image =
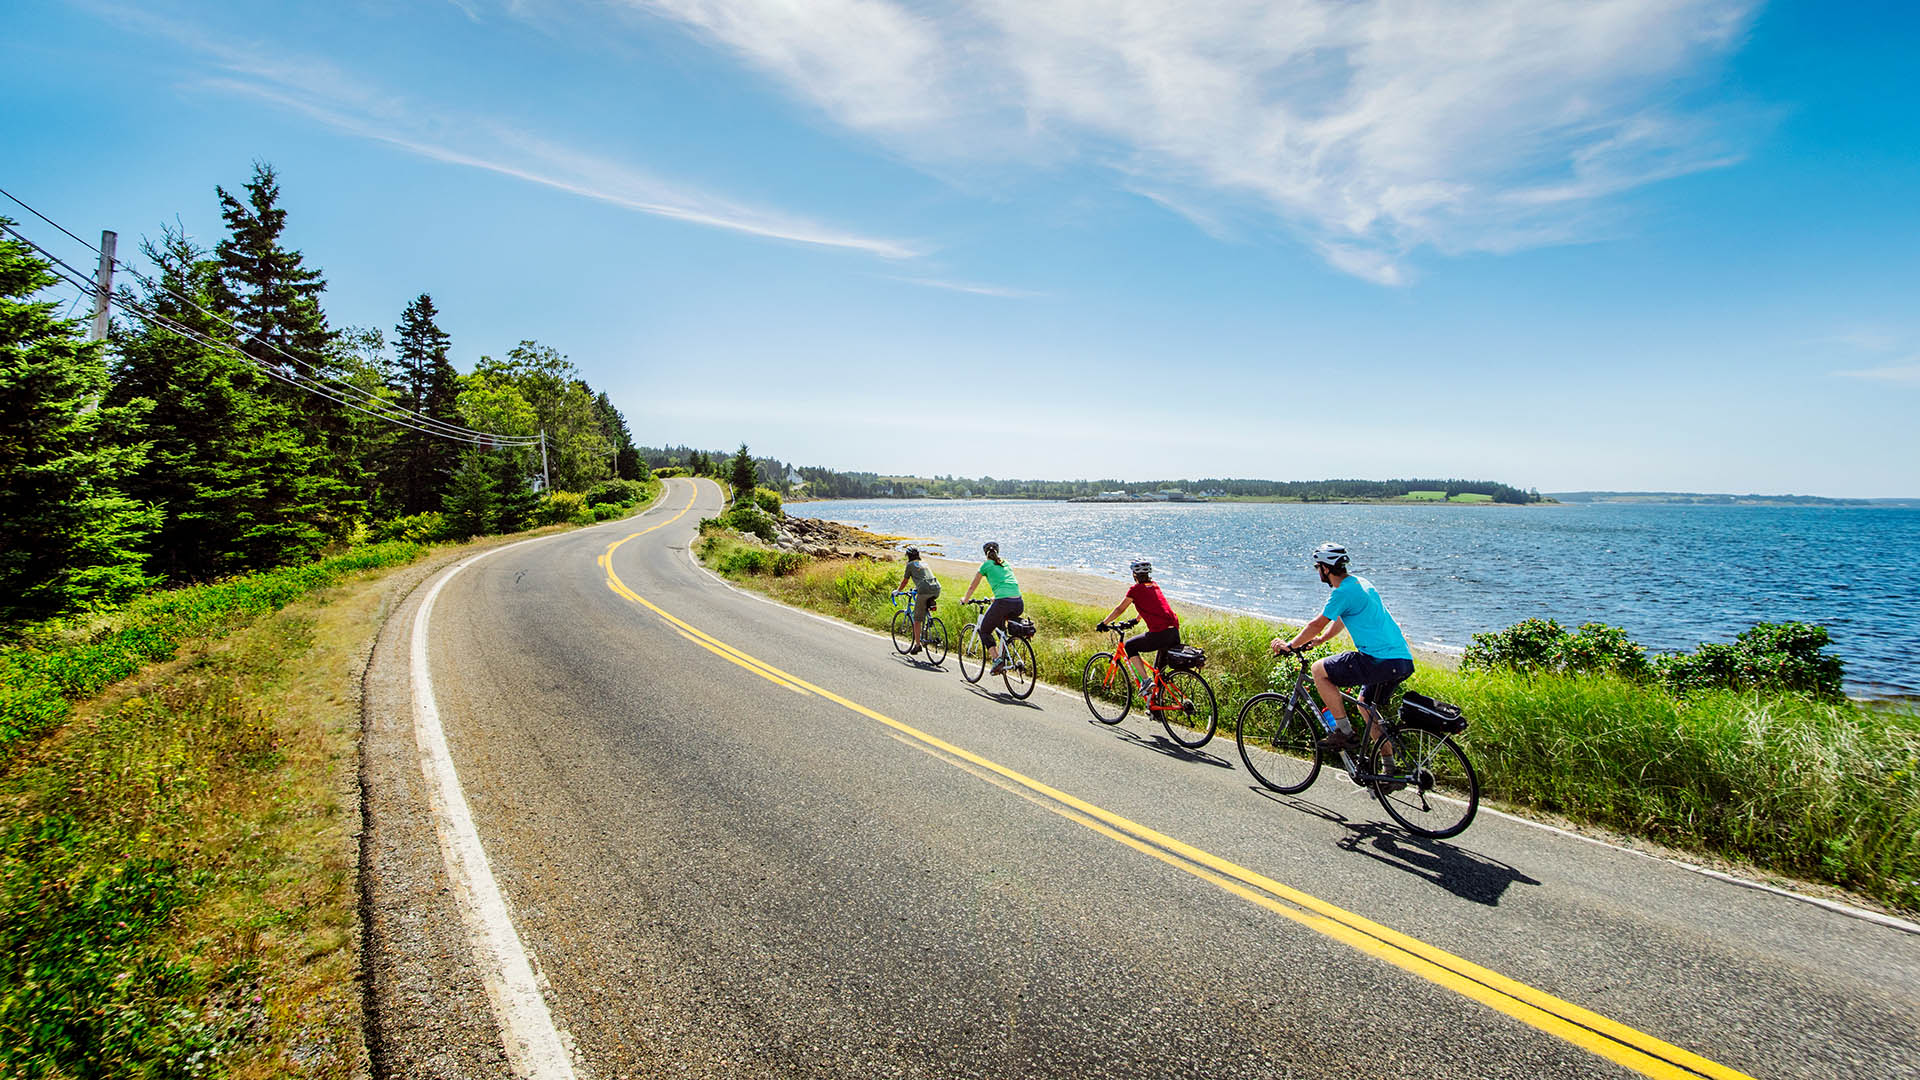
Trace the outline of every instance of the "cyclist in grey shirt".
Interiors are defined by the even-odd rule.
[[[897,589],[904,590],[911,585],[917,592],[911,617],[913,644],[907,655],[917,654],[923,650],[923,628],[928,614],[932,610],[941,590],[940,582],[920,559],[920,551],[915,547],[908,547],[905,552],[907,560],[903,577]]]

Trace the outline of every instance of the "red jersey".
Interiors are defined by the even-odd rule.
[[[1125,594],[1140,613],[1150,633],[1179,626],[1179,621],[1158,585],[1151,581],[1135,583]]]

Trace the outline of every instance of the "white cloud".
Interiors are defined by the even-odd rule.
[[[1920,357],[1916,357],[1913,362],[1870,369],[1837,371],[1832,374],[1839,376],[1885,382],[1903,385],[1920,386]]]
[[[1684,81],[1737,45],[1757,0],[1271,0],[982,0],[946,8],[889,0],[627,0],[628,6],[669,18],[732,51],[835,119],[930,165],[970,157],[1087,158],[1122,174],[1123,183],[1205,226],[1246,205],[1279,217],[1341,269],[1384,284],[1407,280],[1400,262],[1423,245],[1444,252],[1501,251],[1572,239],[1596,202],[1638,186],[1739,160],[1726,115],[1684,111],[1667,103]]]
[[[1025,299],[1044,295],[1032,291],[994,285],[922,277],[894,276],[893,280],[936,289],[1007,299]]]
[[[208,58],[228,75],[203,79],[200,84],[219,91],[252,97],[305,115],[332,128],[442,162],[492,172],[646,214],[773,239],[855,250],[892,260],[911,259],[924,253],[912,244],[840,229],[776,210],[751,206],[659,178],[644,169],[568,147],[488,120],[381,93],[369,80],[310,57],[279,56],[257,45],[237,46],[214,38],[188,26],[125,8],[101,7],[99,12],[132,28],[178,42]]]

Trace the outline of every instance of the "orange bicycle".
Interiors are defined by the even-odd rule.
[[[1174,743],[1190,750],[1204,746],[1214,735],[1217,725],[1217,709],[1213,690],[1198,670],[1205,660],[1203,651],[1187,645],[1167,652],[1169,670],[1164,672],[1141,659],[1151,677],[1138,679],[1128,662],[1124,632],[1140,623],[1138,618],[1114,624],[1101,624],[1097,629],[1117,634],[1113,651],[1097,653],[1088,660],[1083,671],[1083,696],[1094,717],[1104,724],[1117,724],[1130,713],[1136,691],[1150,714],[1156,714]]]

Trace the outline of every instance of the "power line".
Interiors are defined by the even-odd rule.
[[[309,373],[286,372],[232,344],[211,340],[138,302],[122,298],[122,306],[153,322],[208,347],[229,351],[275,379],[409,430],[452,440],[494,447],[530,447],[542,442],[541,436],[509,436],[452,424],[406,408],[358,386],[323,375],[316,366],[290,354],[265,338],[253,337]],[[97,294],[97,287],[86,274],[16,229],[0,223],[0,229],[25,243],[67,273],[56,275],[89,295]],[[230,321],[164,285],[156,286],[152,278],[116,259],[115,264],[123,267],[151,290],[168,294],[238,333],[245,333]],[[6,196],[69,237],[98,253],[97,249],[1,188]],[[339,391],[358,400],[349,400],[332,391]]]

